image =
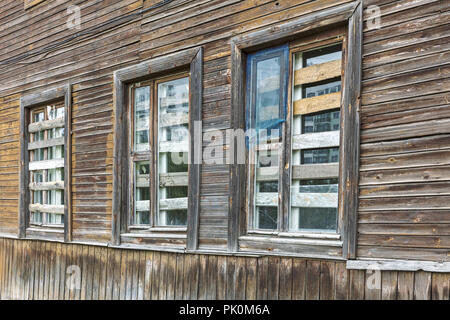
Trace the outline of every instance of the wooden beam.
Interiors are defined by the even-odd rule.
[[[187,209],[188,207],[188,199],[187,197],[185,198],[178,198],[164,199],[160,199],[159,203],[159,207],[160,211],[167,211],[172,210]]]
[[[176,173],[161,173],[159,176],[159,183],[160,187],[182,186],[188,186],[188,173],[186,172],[178,172]]]
[[[450,262],[439,262],[425,261],[403,260],[347,260],[347,269],[368,270],[375,270],[398,271],[418,271],[437,272],[441,272],[446,273],[450,272]]]
[[[294,115],[301,115],[313,113],[333,109],[340,108],[341,100],[341,92],[336,92],[334,93],[326,94],[324,95],[307,98],[302,99],[294,101]]]
[[[64,166],[64,159],[55,159],[51,160],[35,161],[29,162],[29,166],[28,166],[30,171],[41,170],[59,168],[63,168]]]
[[[189,141],[185,140],[187,141],[164,141],[159,143],[159,151],[160,153],[171,152],[188,152],[189,150]]]
[[[336,208],[338,204],[338,193],[293,193],[291,201],[293,207],[323,208]],[[256,206],[269,206],[274,207],[278,206],[278,193],[258,193],[256,196]]]
[[[64,214],[64,205],[56,205],[38,204],[30,204],[29,207],[30,212],[37,212],[37,211],[46,213],[59,214]]]
[[[55,181],[51,182],[42,182],[38,183],[34,182],[29,184],[29,189],[34,191],[51,190],[64,190],[64,181]]]
[[[321,179],[339,177],[339,163],[333,163],[331,164],[314,164],[294,165],[292,168],[292,179]]]
[[[39,141],[32,142],[28,144],[28,151],[42,148],[46,148],[54,146],[64,145],[65,141],[65,138],[63,137],[59,137],[61,138],[56,138],[47,140]]]
[[[310,133],[295,135],[292,137],[293,141],[292,146],[293,150],[307,149],[316,148],[320,148],[339,147],[340,131],[327,131],[329,132]]]
[[[256,171],[256,179],[258,182],[263,181],[277,181],[279,178],[279,168],[278,166],[276,167],[265,167],[257,168]]]
[[[360,116],[359,112],[361,103],[362,58],[362,19],[363,13],[362,5],[360,1],[349,20],[348,29],[346,66],[343,84],[341,120],[341,126],[340,167],[339,192],[340,196],[339,216],[342,217],[343,253],[344,259],[354,259],[356,254],[358,207],[358,193],[360,150]]]
[[[56,128],[60,128],[65,126],[65,118],[58,118],[56,119],[48,120],[39,122],[31,123],[28,126],[28,133],[32,133],[40,131],[45,130]]]
[[[168,113],[160,115],[159,120],[159,126],[162,127],[172,126],[184,124],[188,124],[189,120],[189,115],[185,113]]]
[[[321,64],[318,64],[296,70],[294,76],[294,84],[299,85],[316,82],[341,76],[341,72],[342,60],[340,59],[326,62]]]

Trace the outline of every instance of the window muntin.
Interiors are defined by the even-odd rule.
[[[266,133],[250,133],[254,140],[249,145],[249,188],[248,192],[249,206],[248,224],[249,230],[307,232],[337,232],[338,178],[340,119],[341,69],[342,44],[336,44],[325,47],[301,52],[291,51],[292,63],[292,70],[284,69],[283,64],[289,64],[289,55],[275,54],[281,47],[264,50],[247,56],[247,88],[246,92],[247,108],[247,129],[268,129]],[[292,80],[292,112],[287,118],[290,122],[290,131],[291,150],[287,150],[286,156],[291,165],[289,207],[287,213],[279,209],[284,197],[281,186],[284,178],[279,174],[283,168],[282,155],[285,145],[281,133],[271,136],[271,128],[283,129],[284,125],[286,100],[281,99],[288,91],[288,82],[276,81],[271,85],[267,79],[282,79],[285,75]],[[258,104],[261,100],[272,107],[264,110],[264,104]],[[262,118],[268,122],[258,121]]]
[[[30,225],[55,225],[59,226],[64,224],[64,139],[59,139],[64,137],[64,102],[59,102],[42,107],[31,109],[30,126],[34,126],[29,135],[29,157],[30,161],[29,165],[30,195]],[[62,121],[57,121],[57,119],[62,119]]]
[[[130,226],[142,228],[161,226],[185,227],[187,223],[188,171],[189,139],[189,129],[188,125],[189,113],[189,78],[185,73],[168,78],[158,79],[137,84],[131,87],[133,100],[133,146],[130,155],[133,165],[132,180],[134,192],[132,196],[134,200],[130,222]],[[158,151],[152,155],[151,150]]]

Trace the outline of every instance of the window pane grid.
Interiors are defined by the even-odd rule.
[[[320,180],[322,165],[339,163],[339,146],[340,110],[336,108],[336,103],[330,102],[340,98],[341,85],[339,69],[334,72],[329,71],[329,78],[310,73],[308,67],[315,66],[316,70],[325,69],[332,65],[339,66],[342,53],[340,44],[319,49],[294,54],[293,71],[297,76],[293,85],[293,97],[294,105],[308,105],[309,108],[294,108],[292,123],[292,141],[291,160],[292,166],[299,168],[292,176],[291,188],[289,227],[289,231],[333,232],[337,231],[338,182],[337,174]],[[302,178],[302,171],[306,164],[311,172],[307,172],[309,177],[317,173],[317,179]],[[339,97],[333,98],[336,93]]]
[[[34,225],[64,225],[64,141],[54,139],[64,138],[64,121],[52,123],[46,121],[66,118],[63,103],[57,103],[32,110],[31,109],[30,125],[34,125],[37,129],[33,129],[29,136],[31,150],[29,151],[30,157],[30,195],[31,199],[30,204],[30,223]],[[49,127],[49,129],[39,129]],[[60,160],[55,162],[51,160]]]

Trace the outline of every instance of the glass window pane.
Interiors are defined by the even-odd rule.
[[[159,152],[158,175],[168,177],[173,173],[185,173],[187,177],[188,170],[189,140],[188,114],[189,116],[189,77],[177,79],[165,82],[159,83],[157,87],[158,117],[158,148]],[[170,225],[183,226],[187,224],[187,204],[188,186],[174,186],[160,185],[158,195],[160,203],[160,209],[157,219],[157,224],[164,226]]]
[[[150,223],[150,218],[149,214],[150,206],[150,165],[149,161],[144,161],[140,162],[135,162],[135,205],[134,224],[139,225],[145,225]]]
[[[299,222],[300,230],[335,231],[337,227],[337,208],[306,208],[300,207],[299,209],[300,213],[299,218]]]
[[[316,149],[302,150],[302,164],[309,164],[326,163],[330,163],[339,162],[339,148],[323,148],[321,149]]]
[[[255,129],[270,128],[280,119],[280,89],[281,57],[275,57],[269,59],[260,61],[256,63],[256,79],[255,106],[256,120]]]
[[[278,207],[274,207],[260,206],[262,207],[257,207],[257,218],[256,227],[259,229],[277,230],[278,211]]]
[[[304,53],[304,66],[306,67],[327,62],[330,61],[337,60],[341,59],[342,55],[342,44],[337,45],[323,48],[310,51]]]
[[[313,133],[339,130],[340,124],[340,110],[333,111],[329,111],[308,115],[302,116],[302,127],[303,133]]]
[[[149,125],[150,103],[150,87],[147,86],[145,87],[134,88],[134,151],[142,151],[149,150]]]
[[[341,80],[335,80],[337,79],[329,81],[329,80],[321,82],[303,86],[303,97],[308,98],[319,96],[332,93],[340,92],[341,90]]]

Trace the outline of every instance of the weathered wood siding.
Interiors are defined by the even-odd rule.
[[[318,300],[373,299],[395,300],[408,299],[426,300],[430,299],[449,300],[450,274],[446,273],[382,271],[377,275],[373,271],[347,270],[344,262],[315,260],[286,257],[243,257],[174,253],[139,250],[116,249],[105,247],[26,240],[0,239],[0,299],[101,299],[132,299],[136,300],[159,299],[244,299],[301,300],[305,299]]]
[[[176,0],[142,14],[130,15],[155,4],[160,0],[78,0],[69,2],[81,8],[81,30],[66,28],[68,0],[46,0],[24,11],[24,1],[2,0],[0,6],[0,233],[17,236],[19,199],[19,110],[20,96],[69,83],[73,84],[72,145],[72,201],[73,241],[105,245],[111,238],[113,140],[113,72],[118,69],[179,50],[203,45],[204,51],[203,131],[219,130],[223,133],[231,126],[230,91],[230,37],[242,34],[351,1],[347,0]],[[364,6],[377,5],[381,8],[381,29],[370,30],[365,24],[363,39],[363,73],[361,119],[361,161],[357,257],[450,261],[450,153],[449,2],[445,0],[364,0]],[[100,246],[0,239],[0,285],[2,298],[32,297],[97,298],[189,298],[322,298],[326,297],[347,298],[448,298],[448,274],[433,274],[425,272],[383,272],[381,292],[369,292],[363,283],[371,275],[362,271],[346,271],[344,262],[325,261],[278,257],[251,258],[182,254],[114,249]],[[230,169],[228,165],[205,165],[201,170],[199,248],[225,251],[227,247]],[[64,287],[65,267],[78,264],[82,269],[82,290],[68,293]],[[51,51],[39,51],[52,44],[61,44]],[[144,272],[147,261],[151,261],[149,274]]]
[[[449,28],[450,6],[449,1],[411,0],[392,1],[384,0],[365,0],[365,6],[378,5],[381,10],[380,29],[370,29],[370,24],[364,23],[363,69],[361,127],[360,195],[357,257],[386,258],[450,261],[450,73]],[[367,11],[364,19],[370,18]]]

